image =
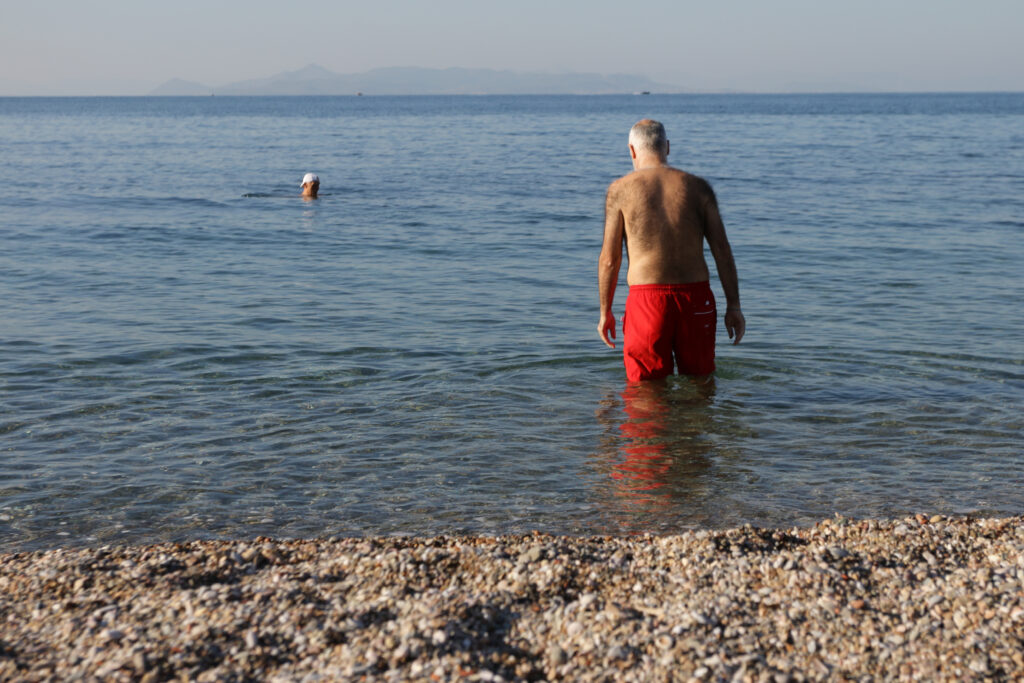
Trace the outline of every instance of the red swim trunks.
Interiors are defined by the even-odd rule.
[[[679,374],[704,375],[714,372],[715,340],[717,317],[714,297],[708,281],[694,283],[635,285],[629,287],[623,320],[623,347],[627,379],[632,382],[666,377],[673,372],[673,353]]]

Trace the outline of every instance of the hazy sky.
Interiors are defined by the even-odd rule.
[[[1024,90],[1024,0],[733,0],[614,2],[607,0],[521,0],[499,3],[482,0],[377,0],[372,2],[235,0],[154,2],[150,0],[0,0],[0,94],[143,94],[174,77],[214,86],[265,76],[315,63],[344,74],[384,66],[481,67],[522,71],[632,73],[694,89],[768,91],[859,89],[921,91]]]

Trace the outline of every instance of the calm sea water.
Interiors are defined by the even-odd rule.
[[[743,524],[800,525],[831,515],[892,516],[915,512],[998,515],[1024,512],[1024,281],[1024,95],[0,99],[0,550],[192,538],[543,531],[582,534],[662,532]],[[678,378],[661,387],[627,387],[619,351],[606,350],[597,336],[596,268],[606,183],[630,170],[625,133],[642,115],[660,118],[668,128],[675,164],[708,178],[716,188],[738,265],[749,333],[734,347],[719,328],[719,371],[710,391]],[[296,197],[306,171],[320,173],[323,198],[310,203]]]

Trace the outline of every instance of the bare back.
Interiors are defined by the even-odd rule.
[[[644,118],[631,128],[629,148],[634,171],[610,184],[606,199],[604,233],[598,265],[598,287],[601,310],[598,331],[606,345],[614,347],[615,319],[612,309],[624,248],[629,258],[627,281],[629,285],[682,284],[707,281],[710,274],[704,256],[705,240],[714,259],[727,304],[724,322],[730,338],[737,344],[745,332],[745,320],[741,311],[737,272],[713,189],[705,180],[666,165],[666,158],[671,148],[661,123]]]
[[[719,220],[712,190],[704,180],[674,168],[664,166],[638,170],[619,179],[610,186],[608,196],[608,211],[621,214],[629,263],[627,281],[629,285],[683,283],[707,280],[710,274],[704,257],[703,244],[709,219]]]

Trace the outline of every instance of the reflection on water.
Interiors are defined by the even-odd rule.
[[[714,378],[684,378],[630,384],[620,393],[608,393],[602,401],[595,415],[604,429],[600,452],[591,460],[601,471],[608,486],[606,501],[617,517],[633,517],[636,523],[652,515],[659,518],[685,511],[697,514],[709,487],[715,443],[708,435],[714,428],[712,412],[716,387]],[[636,530],[642,531],[652,530],[645,521]]]

